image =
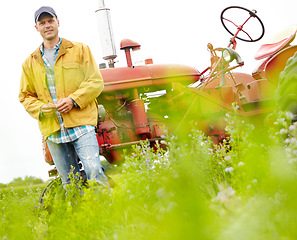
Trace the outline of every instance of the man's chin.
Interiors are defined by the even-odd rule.
[[[57,38],[57,35],[46,35],[48,36],[44,36],[44,39],[48,41],[51,41]]]

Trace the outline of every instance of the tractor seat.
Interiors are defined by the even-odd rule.
[[[286,28],[277,34],[272,38],[268,41],[268,43],[261,46],[258,50],[255,55],[255,59],[259,60],[270,56],[273,55],[294,40],[297,30],[297,25],[293,25]]]

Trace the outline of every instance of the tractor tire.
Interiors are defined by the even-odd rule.
[[[40,206],[49,212],[51,212],[52,208],[52,206],[51,206],[54,200],[58,198],[63,199],[65,199],[65,194],[66,192],[64,188],[63,189],[62,181],[60,177],[57,177],[49,182],[48,184],[42,192],[40,198],[39,197],[39,202]]]

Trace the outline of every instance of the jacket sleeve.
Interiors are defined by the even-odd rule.
[[[68,97],[72,98],[78,105],[82,109],[97,98],[102,91],[104,87],[103,79],[98,67],[92,54],[88,46],[84,45],[82,47],[82,53],[81,57],[82,69],[84,73],[84,79],[77,90]]]
[[[45,103],[39,100],[38,100],[37,96],[32,80],[32,75],[28,67],[26,67],[24,62],[22,67],[23,69],[20,84],[19,96],[19,100],[22,104],[27,112],[34,118],[38,120],[39,119],[40,111],[41,108]]]

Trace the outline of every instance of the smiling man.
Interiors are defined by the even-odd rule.
[[[88,179],[94,179],[99,183],[108,187],[108,181],[102,170],[100,162],[99,148],[95,132],[95,128],[97,121],[98,112],[96,99],[103,89],[103,82],[102,77],[88,46],[81,43],[73,42],[67,40],[59,37],[59,21],[56,13],[53,8],[45,6],[37,10],[34,16],[36,29],[41,35],[43,42],[26,60],[23,64],[23,70],[20,85],[19,99],[29,114],[33,117],[38,120],[40,131],[46,140],[54,162],[62,178],[62,183],[65,184],[69,181],[68,175],[73,165],[75,174],[78,170],[77,155],[83,164]]]

